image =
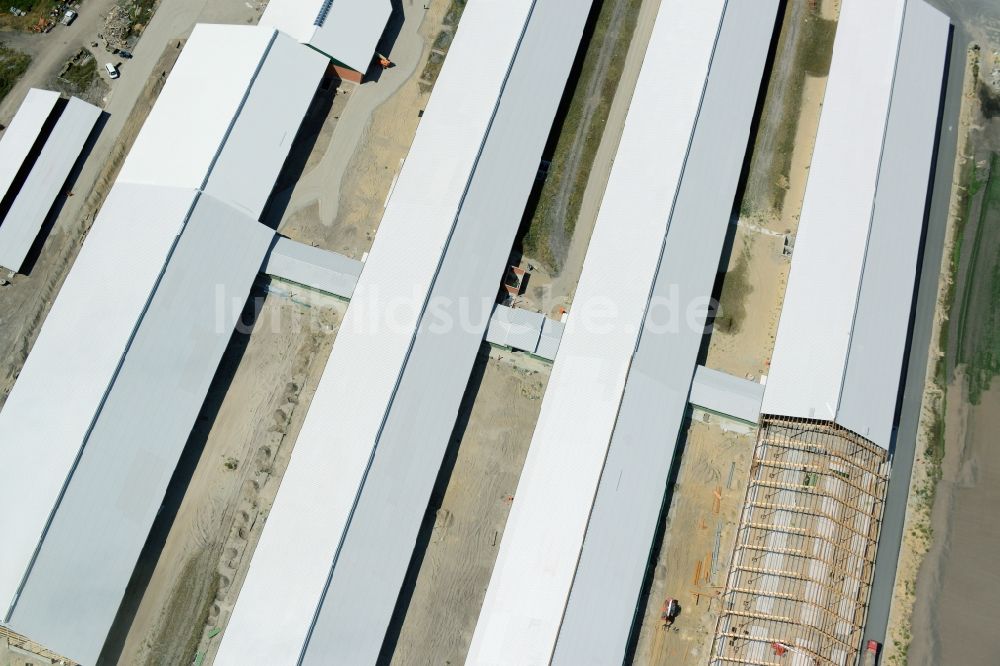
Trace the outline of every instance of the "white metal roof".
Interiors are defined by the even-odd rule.
[[[16,272],[20,269],[61,189],[78,159],[101,113],[101,109],[76,98],[71,98],[63,111],[25,181],[0,225],[0,266]]]
[[[592,0],[563,0],[558,3],[536,3],[525,30],[441,265],[435,278],[427,308],[416,333],[341,547],[337,553],[330,580],[301,665],[376,664],[409,569],[428,505],[459,416],[482,343],[487,314],[508,266],[509,256],[565,86],[582,36]],[[540,327],[542,316],[528,314]]]
[[[553,666],[599,666],[622,662],[644,599],[643,588],[670,474],[689,411],[688,400],[705,334],[709,300],[718,273],[745,159],[751,145],[751,128],[775,24],[779,0],[728,0],[713,55],[709,76],[665,240],[638,344],[633,357],[591,512],[552,660]]]
[[[194,190],[117,183],[112,189],[56,299],[0,415],[0,454],[6,464],[0,466],[0,507],[18,507],[16,511],[0,511],[0,531],[4,536],[4,547],[0,549],[0,616],[14,597],[51,512],[76,459],[79,450],[147,302],[167,256],[197,195]]]
[[[300,42],[311,46],[350,68],[363,73],[367,70],[392,11],[391,0],[270,0],[260,20],[259,24],[273,27],[292,36]]]
[[[292,457],[226,631],[215,664],[226,665],[293,663],[298,659],[324,591],[333,560],[410,347],[421,315],[500,97],[504,83],[532,5],[531,0],[481,0],[468,6],[387,206],[369,256],[299,436]],[[288,566],[289,552],[296,554],[296,566]],[[323,530],[306,530],[308,525],[323,525]]]
[[[671,210],[694,127],[724,4],[723,0],[664,0],[660,7],[588,251],[573,306],[558,353],[466,663],[493,666],[544,664],[551,658],[639,330],[645,312]]]
[[[494,310],[489,322],[486,335],[486,341],[490,343],[527,351],[532,354],[537,347],[545,318],[542,314],[522,309],[517,309],[502,305],[498,305]]]
[[[698,366],[692,384],[689,400],[691,404],[709,411],[728,416],[751,423],[756,423],[759,418],[764,389],[764,385],[754,381],[738,377],[702,366]]]
[[[282,34],[276,34],[257,71],[240,107],[229,109],[220,106],[214,113],[230,112],[234,119],[208,175],[203,191],[256,219],[260,216],[296,137],[301,122],[313,99],[328,62],[323,56]],[[200,33],[198,47],[212,39],[225,39],[229,33],[247,30],[250,26],[221,26],[229,29],[222,35],[215,35],[215,30]],[[225,78],[224,70],[212,69],[216,77]],[[217,26],[197,26],[212,28]]]
[[[270,276],[296,283],[350,300],[363,267],[363,263],[334,252],[311,246],[283,237],[279,237],[270,252],[263,271]]]
[[[201,189],[257,219],[261,212],[327,64],[325,58],[267,27],[199,24],[194,29],[122,167],[119,181]]]
[[[273,230],[209,196],[199,196],[126,353],[50,526],[10,621],[10,627],[83,664],[96,664],[171,478],[264,257],[274,237]]]
[[[64,486],[115,377],[125,350],[143,317],[180,232],[220,150],[256,157],[240,167],[245,177],[217,190],[226,196],[225,203],[244,211],[262,205],[287,155],[290,142],[282,138],[294,135],[323,73],[325,59],[290,40],[278,40],[276,49],[288,48],[303,54],[295,75],[258,77],[270,90],[249,89],[249,82],[274,34],[272,30],[241,26],[197,26],[181,59],[186,65],[174,69],[156,106],[135,143],[49,313],[0,416],[0,456],[12,464],[0,466],[0,505],[20,508],[0,515],[0,533],[4,534],[4,548],[0,549],[0,614],[12,602]],[[263,121],[257,103],[275,109],[270,126]],[[260,152],[235,143],[259,142]],[[241,83],[234,89],[229,78],[241,79]],[[192,111],[185,111],[185,94]],[[203,55],[219,56],[197,62]]]
[[[762,409],[763,413],[828,420],[835,419],[846,364],[872,212],[905,0],[845,0],[842,4],[827,87],[799,224],[793,259]]]
[[[539,357],[553,362],[556,357],[565,328],[565,324],[550,318],[545,318],[542,329],[541,335],[536,348],[534,354]]]
[[[50,115],[53,111],[60,96],[57,92],[31,88],[21,105],[0,139],[0,200],[4,197],[32,149]]]
[[[907,337],[935,132],[948,32],[948,18],[919,0],[895,0],[872,4],[859,0],[847,0],[842,7],[832,65],[787,289],[762,409],[764,413],[835,421],[883,447],[890,446]]]
[[[893,92],[864,270],[836,422],[886,448],[890,446],[908,334],[914,289],[940,103],[940,91],[948,48],[949,18],[921,0],[908,1]]]

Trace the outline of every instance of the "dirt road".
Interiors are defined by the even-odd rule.
[[[532,307],[545,314],[554,314],[561,307],[569,308],[576,290],[586,253],[624,126],[626,116],[660,5],[660,0],[643,0],[622,72],[593,162],[582,197],[577,221],[558,275],[550,276],[541,267],[532,275],[526,307]]]
[[[443,468],[451,474],[442,473],[446,486],[436,488],[421,536],[426,542],[417,571],[409,574],[399,607],[406,615],[393,619],[387,642],[389,649],[380,662],[402,665],[415,664],[461,664],[466,657],[530,441],[549,374],[549,366],[524,358],[515,366],[511,352],[492,352],[489,358],[480,357],[461,407],[458,423],[465,423],[464,429],[457,429]]]
[[[155,560],[155,567],[133,620],[116,626],[117,634],[126,634],[119,664],[190,664],[199,647],[203,652],[212,645],[206,634],[223,625],[231,609],[263,521],[276,492],[300,426],[331,349],[344,305],[330,299],[321,306],[310,306],[299,297],[267,296],[249,333],[234,336],[186,448],[185,459],[191,459],[193,472],[161,553],[144,553]],[[161,521],[153,531],[167,528]]]
[[[320,131],[310,162],[290,191],[282,194],[290,200],[280,220],[270,220],[284,234],[302,242],[333,250],[358,259],[370,249],[391,187],[414,138],[420,115],[430,94],[418,84],[421,69],[444,18],[450,0],[433,0],[428,3],[403,3],[404,20],[388,54],[396,66],[381,73],[378,79],[359,86],[344,83]]]

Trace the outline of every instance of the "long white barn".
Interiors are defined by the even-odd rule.
[[[842,7],[826,95],[795,245],[794,255],[762,407],[765,414],[836,422],[887,450],[891,445],[905,353],[935,139],[949,20],[921,0],[885,0],[878,2],[845,2]],[[903,42],[904,12],[909,32],[918,36]]]
[[[577,292],[556,359],[470,649],[468,664],[548,664],[553,652],[632,359],[646,311],[672,209],[684,169],[726,3],[720,0],[664,0],[660,7],[585,261]]]
[[[200,25],[195,28],[134,145],[50,312],[0,416],[0,505],[19,508],[0,515],[4,546],[0,551],[0,610],[4,624],[82,663],[95,662],[197,410],[222,352],[206,340],[230,336],[195,304],[178,310],[168,291],[190,289],[185,273],[219,280],[233,299],[246,298],[250,280],[257,274],[274,234],[256,222],[328,63],[324,57],[271,29],[245,26]],[[245,235],[238,233],[240,222],[215,230],[213,248],[229,246],[230,262],[218,261],[211,276],[172,263],[204,263],[197,229],[188,230],[191,219],[212,218],[211,209],[244,220]],[[136,372],[145,378],[141,388],[120,389],[118,383]],[[125,421],[111,416],[121,400],[130,403]],[[160,443],[144,458],[134,442]],[[161,419],[171,427],[161,432],[142,434]],[[87,525],[93,528],[87,539],[71,538]],[[108,455],[115,463],[103,468],[93,462]],[[171,336],[184,330],[179,348]],[[114,539],[94,538],[114,529]],[[85,507],[81,518],[66,519]],[[173,357],[175,366],[158,365]],[[195,301],[206,294],[190,291]]]

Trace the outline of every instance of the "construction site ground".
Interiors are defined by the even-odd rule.
[[[116,662],[127,664],[188,664],[217,645],[209,637],[215,628],[224,628],[300,428],[330,352],[346,304],[335,299],[280,284],[267,296],[260,286],[256,291],[224,357],[193,431],[147,548],[143,555],[125,608],[134,607],[134,615],[123,613],[104,653],[109,664],[114,662],[116,641],[122,646]]]
[[[465,660],[496,558],[506,522],[535,425],[551,366],[519,353],[493,350],[479,357],[461,407],[457,425],[422,528],[420,539],[380,661],[401,666],[412,664],[461,664]]]
[[[748,180],[738,224],[730,232],[731,248],[719,296],[722,307],[707,348],[706,366],[758,382],[768,371],[790,266],[785,240],[794,241],[811,161],[827,77],[804,73],[803,36],[806,21],[835,20],[839,12],[838,0],[824,0],[812,12],[806,3],[787,3],[751,160],[754,170],[772,171],[772,163],[788,163],[787,175],[779,182],[783,190],[778,198],[768,184]],[[655,570],[641,603],[644,610],[632,662],[638,666],[707,663],[722,604],[718,598],[730,566],[740,513],[746,493],[756,429],[696,411],[680,449],[681,454],[660,541],[655,545]],[[660,613],[666,598],[676,598],[682,610],[672,627],[665,627]],[[794,141],[788,146],[781,136],[792,123]],[[810,55],[813,61],[827,59],[830,52]],[[718,560],[713,555],[717,531],[719,535]],[[787,95],[800,91],[800,98],[789,100]],[[790,157],[779,154],[790,149]]]
[[[720,611],[719,595],[725,583],[747,485],[755,435],[749,427],[697,412],[686,434],[681,462],[670,495],[670,503],[662,529],[662,540],[656,544],[654,572],[650,588],[640,602],[643,611],[641,628],[632,662],[636,666],[673,666],[707,664]],[[676,599],[681,610],[672,626],[665,626],[660,612],[667,597]],[[717,534],[719,557],[715,557]]]

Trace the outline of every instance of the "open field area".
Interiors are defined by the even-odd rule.
[[[999,462],[994,445],[998,399],[995,377],[1000,371],[997,336],[1000,251],[1000,184],[997,177],[1000,146],[1000,120],[992,104],[997,92],[986,85],[996,64],[994,53],[1000,44],[1000,18],[995,12],[974,23],[970,34],[989,40],[970,50],[961,120],[962,127],[950,223],[953,237],[943,264],[940,309],[943,315],[935,346],[939,358],[930,373],[925,404],[927,423],[923,454],[916,466],[894,607],[894,634],[888,663],[924,666],[954,660],[958,663],[988,664],[998,648],[991,628],[1000,617],[993,602],[1000,587],[993,564],[1000,535],[991,521],[982,519],[996,507]],[[907,623],[907,611],[912,604],[912,618]]]
[[[251,298],[250,309],[230,343],[178,469],[190,476],[190,482],[174,485],[166,504],[177,511],[172,521],[166,521],[172,511],[164,511],[154,532],[165,536],[161,552],[147,546],[148,566],[156,565],[144,590],[137,586],[142,599],[132,601],[136,608],[134,618],[120,616],[119,631],[126,633],[118,663],[179,664],[192,662],[196,652],[204,652],[214,646],[208,636],[226,621],[253,550],[331,348],[344,305],[338,301],[305,293],[273,294],[265,296],[259,291]]]
[[[565,112],[557,126],[559,134],[536,205],[523,239],[524,253],[554,275],[558,275],[564,266],[581,207],[583,196],[614,98],[624,71],[627,52],[637,23],[641,0],[601,0],[596,20]]]
[[[31,62],[32,57],[0,43],[0,101],[7,96],[27,70]]]
[[[839,9],[839,0],[822,0],[818,2],[789,2],[779,38],[773,73],[769,85],[742,209],[746,213],[780,213],[785,204],[786,193],[792,191],[792,173],[795,169],[794,158],[796,151],[807,148],[806,155],[811,155],[811,147],[802,143],[799,131],[803,124],[807,134],[815,135],[815,122],[811,114],[803,113],[804,100],[817,92],[808,90],[809,78],[825,79],[828,74]],[[822,88],[817,96],[822,100]]]
[[[574,221],[560,220],[548,226],[528,203],[532,215],[523,233],[541,238],[546,232],[564,237],[567,244],[556,274],[550,274],[551,268],[535,260],[528,248],[528,241],[521,239],[524,255],[520,266],[530,271],[529,285],[520,305],[558,318],[561,309],[571,306],[605,189],[624,126],[626,116],[661,0],[643,0],[636,16],[630,39],[607,43],[606,48],[626,49],[624,62],[615,86],[611,103],[601,124],[595,122],[601,117],[594,113],[590,122],[595,125],[598,143],[588,163],[583,152],[586,144],[591,146],[596,138],[590,134],[575,136],[573,124],[563,123],[556,143],[566,152],[578,154],[578,174],[587,171],[583,190],[572,195],[575,184],[570,172],[564,169],[560,178],[566,188],[563,196],[579,197],[579,202],[568,198],[566,206],[573,206],[576,211]],[[596,109],[595,100],[584,97],[581,92],[570,97],[571,104],[579,108],[589,105]],[[551,174],[544,184],[555,198],[555,181]],[[598,52],[592,46],[586,57],[595,58]],[[576,90],[583,84],[579,79]]]
[[[519,354],[493,350],[479,358],[464,398],[456,429],[422,528],[418,547],[380,661],[400,666],[412,664],[461,664],[465,659],[499,547],[505,525],[540,407],[550,367]]]

